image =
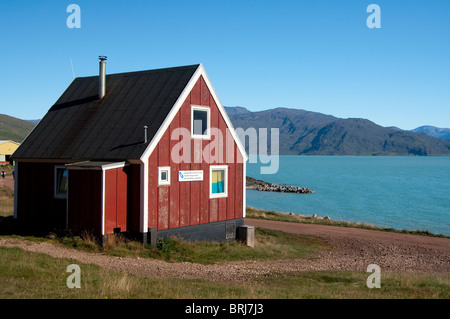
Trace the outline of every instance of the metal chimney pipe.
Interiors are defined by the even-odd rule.
[[[99,56],[99,61],[100,59],[99,66],[99,99],[101,99],[105,96],[106,84],[106,63],[107,57],[105,56]]]

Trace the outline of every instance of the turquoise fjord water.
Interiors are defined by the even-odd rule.
[[[247,190],[247,205],[257,208],[306,215],[330,216],[334,220],[358,222],[399,229],[426,230],[450,236],[450,157],[426,157],[390,156],[386,157],[344,156],[279,156],[279,171],[274,174],[260,174],[260,167],[269,164],[247,163],[247,175],[267,182],[305,187],[315,190],[315,194],[303,194],[264,192],[253,190]]]

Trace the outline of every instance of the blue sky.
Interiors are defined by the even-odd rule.
[[[108,55],[107,74],[199,63],[203,63],[223,105],[230,106],[243,106],[252,111],[281,107],[304,109],[346,118],[353,117],[367,118],[381,125],[411,129],[425,124],[450,128],[450,1],[446,0],[382,0],[236,1],[102,1],[84,0],[24,1],[0,1],[0,113],[26,119],[40,119],[73,80],[71,58],[76,76],[89,76],[98,74],[98,55]],[[365,9],[372,3],[378,4],[381,9],[381,29],[369,29],[365,22],[369,14]],[[65,9],[73,3],[81,7],[81,29],[69,29],[65,22],[70,14]]]

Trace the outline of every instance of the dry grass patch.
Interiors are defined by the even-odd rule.
[[[0,187],[0,217],[6,217],[13,216],[14,214],[14,195],[13,191],[6,187]]]

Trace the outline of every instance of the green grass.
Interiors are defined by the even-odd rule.
[[[13,191],[8,188],[4,187],[0,187],[0,217],[6,217],[13,216],[14,214],[14,195]]]
[[[442,234],[435,234],[428,230],[402,230],[391,228],[384,227],[380,227],[363,223],[359,223],[343,221],[338,221],[328,220],[321,218],[314,218],[310,216],[291,214],[273,211],[269,211],[258,209],[251,207],[246,207],[246,218],[263,219],[268,220],[289,222],[313,224],[330,225],[334,226],[347,227],[359,228],[363,229],[384,231],[409,234],[429,236],[433,237],[450,238],[450,236],[446,236]]]
[[[14,170],[14,166],[9,164],[7,165],[0,166],[0,172],[4,170],[7,175],[11,175],[13,170]]]
[[[225,261],[237,261],[254,259],[263,260],[290,259],[302,259],[311,258],[319,251],[323,249],[330,249],[330,246],[326,244],[324,240],[316,237],[291,234],[259,228],[256,230],[255,239],[255,247],[251,248],[237,242],[226,243],[208,242],[188,242],[173,238],[166,240],[160,242],[157,247],[158,255],[165,260],[172,261],[184,261],[209,264]]]
[[[241,283],[218,283],[205,280],[161,279],[150,279],[103,269],[95,265],[77,263],[81,269],[81,288],[69,289],[65,283],[70,273],[66,272],[67,266],[76,262],[69,259],[56,259],[43,254],[27,252],[17,248],[0,248],[0,298],[58,298],[69,299],[73,298],[100,299],[129,298],[198,299],[209,298],[207,299],[234,298],[242,299],[269,298],[277,299],[318,298],[382,298],[386,299],[409,298],[430,298],[449,299],[450,283],[448,277],[411,274],[382,273],[380,289],[370,289],[365,286],[368,273],[340,271],[320,271],[287,273],[268,276],[253,276]]]
[[[379,299],[429,298],[446,299],[450,297],[450,281],[448,277],[417,274],[381,273],[381,289],[374,288],[370,289],[365,285],[369,273],[352,271],[310,271],[308,272],[302,272],[283,274],[279,274],[270,278],[258,278],[257,282],[270,288],[270,298],[292,298],[319,299],[325,298],[340,299],[358,299],[362,298]]]
[[[127,256],[158,259],[170,262],[186,262],[208,264],[212,264],[217,262],[251,260],[301,259],[314,258],[315,254],[321,250],[332,249],[323,239],[313,236],[292,234],[271,230],[258,228],[255,232],[255,247],[251,248],[239,242],[230,242],[226,243],[199,241],[192,242],[173,237],[159,241],[156,247],[145,245],[127,239],[122,236],[110,236],[105,246],[98,245],[93,237],[86,234],[80,236],[65,236],[61,237],[53,236],[51,240],[67,247],[79,249],[90,252],[100,252],[111,255],[123,257]]]
[[[68,289],[65,281],[70,274],[66,272],[67,266],[77,262],[67,259],[56,259],[43,254],[31,253],[15,248],[0,247],[0,298],[165,298],[187,299],[194,298],[272,298],[276,299],[305,298],[433,298],[446,299],[450,298],[450,286],[449,277],[417,274],[382,273],[381,289],[370,289],[366,287],[367,272],[343,271],[324,271],[277,273],[267,276],[253,276],[241,284],[211,282],[207,280],[155,279],[143,278],[128,274],[110,271],[94,265],[77,263],[81,266],[81,289]],[[163,240],[155,247],[128,240],[120,236],[111,236],[105,246],[99,246],[89,234],[78,236],[58,236],[50,233],[47,237],[20,236],[16,235],[8,237],[38,241],[47,241],[90,252],[99,252],[117,256],[137,256],[145,258],[154,258],[172,262],[191,262],[209,264],[239,260],[305,259],[314,257],[318,251],[333,248],[323,240],[316,237],[292,234],[257,228],[255,234],[255,248],[251,248],[239,243],[189,242],[174,238]],[[371,229],[379,229],[371,226],[329,221],[247,208],[247,217],[294,222],[307,222],[350,227],[359,227]],[[13,193],[5,188],[0,188],[0,217],[13,215]],[[4,218],[0,222],[11,222],[10,218]]]
[[[31,131],[36,125],[30,122],[9,116],[4,114],[0,114],[0,140],[12,140],[21,143],[24,139]]]

